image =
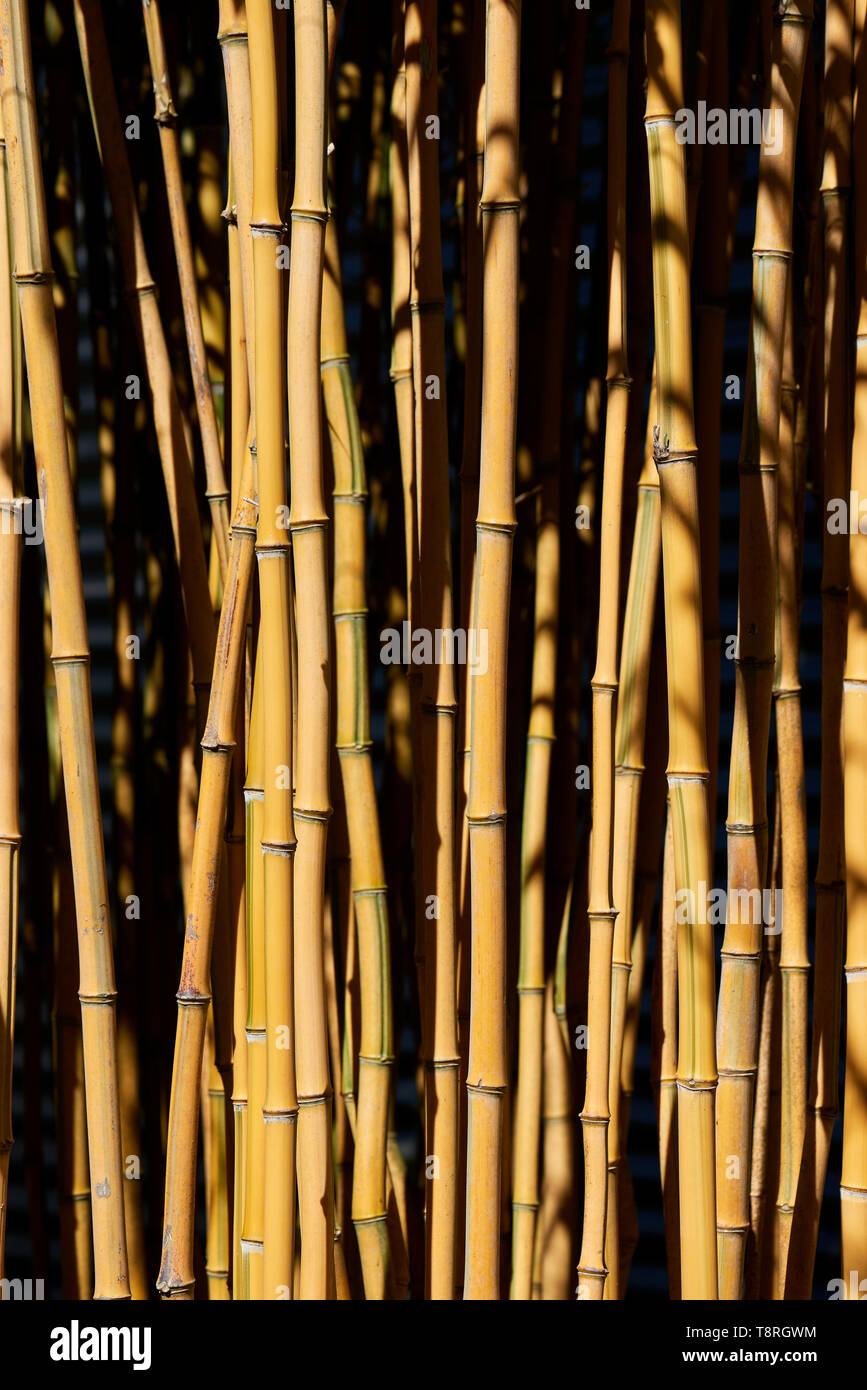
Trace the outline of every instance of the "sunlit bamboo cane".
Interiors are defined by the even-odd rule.
[[[95,1298],[129,1298],[123,1207],[123,1177],[118,1100],[114,973],[89,674],[90,661],[73,498],[70,479],[56,326],[51,291],[51,274],[26,2],[11,0],[0,40],[0,80],[9,167],[16,279],[23,328],[52,610],[53,657],[59,723],[79,932],[80,986],[90,1167],[93,1208]]]
[[[609,269],[607,394],[601,528],[599,610],[596,667],[593,678],[593,758],[592,775],[593,825],[591,841],[589,918],[590,928],[587,1083],[582,1115],[585,1163],[584,1226],[578,1273],[578,1298],[602,1299],[606,1280],[605,1245],[609,1179],[608,1172],[609,1072],[612,1014],[612,953],[617,909],[613,900],[615,722],[617,709],[621,514],[629,388],[626,336],[626,199],[625,195],[626,89],[630,4],[623,0],[615,6],[609,53],[608,265]],[[618,972],[617,983],[626,983]]]
[[[689,243],[684,151],[675,134],[674,112],[682,107],[683,84],[679,6],[672,0],[647,0],[646,17],[648,80],[646,123],[650,175],[657,366],[657,401],[654,454],[659,469],[667,650],[669,654],[669,751],[668,776],[673,832],[675,888],[695,893],[711,879],[711,857],[706,794],[708,778],[703,700],[704,690],[698,508],[693,412],[689,279]],[[713,1031],[715,1009],[712,930],[702,922],[686,923],[678,934],[679,1022],[678,1055],[678,1124],[682,1285],[684,1298],[716,1298],[715,1201],[713,1156],[716,1065]]]
[[[867,540],[859,521],[850,517],[848,630],[843,688],[843,749],[845,776],[846,946],[846,1064],[843,1100],[843,1142],[841,1188],[841,1273],[847,1298],[858,1298],[867,1274],[867,1026],[864,1007],[867,1000],[867,858],[865,854],[864,816],[867,803],[867,599]],[[855,343],[854,424],[850,503],[867,494],[867,184],[864,167],[867,144],[864,138],[864,83],[867,78],[867,7],[862,0],[856,0],[856,83],[853,162],[855,197],[854,237],[855,281],[858,309]]]
[[[738,1299],[741,1294],[749,1214],[751,1136],[755,1078],[758,1059],[759,979],[763,933],[762,893],[765,887],[768,852],[766,770],[773,681],[777,550],[777,487],[781,377],[787,279],[792,256],[792,217],[797,119],[812,16],[812,3],[793,4],[775,14],[772,48],[770,110],[760,156],[759,185],[753,257],[753,303],[740,461],[739,604],[735,707],[727,823],[728,851],[728,888],[726,934],[723,942],[717,1046],[720,1072],[717,1130],[718,1243],[721,1298]]]
[[[325,0],[295,0],[295,185],[291,213],[292,240],[288,328],[289,436],[291,479],[291,526],[297,610],[298,676],[295,901],[295,1000],[298,1119],[298,1190],[301,1226],[301,1298],[334,1297],[333,1229],[332,1092],[329,1072],[324,980],[324,888],[326,839],[330,812],[330,723],[331,677],[328,560],[328,516],[323,493],[323,427],[320,379],[321,295],[327,208],[325,180],[327,71]]]
[[[471,706],[470,788],[468,801],[472,910],[470,1039],[467,1079],[468,1103],[465,1299],[499,1298],[500,1218],[503,1153],[503,1112],[508,1073],[505,1049],[506,826],[505,709],[512,540],[515,529],[514,480],[516,443],[519,215],[519,114],[520,0],[487,0],[485,162],[481,202],[484,236],[482,426],[474,605],[476,630],[487,633],[488,669],[471,669],[468,683]]]

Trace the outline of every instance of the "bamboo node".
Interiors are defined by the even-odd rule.
[[[330,819],[332,815],[332,808],[329,807],[323,810],[303,809],[295,807],[294,812],[295,818],[308,822],[327,823]]]
[[[444,299],[423,300],[411,300],[410,305],[410,314],[421,315],[429,313],[444,312]]]
[[[157,297],[158,293],[156,283],[152,281],[148,281],[141,284],[137,284],[130,287],[125,287],[123,291],[124,297],[128,300],[141,300],[150,297]]]
[[[13,272],[12,278],[17,285],[29,285],[52,284],[55,278],[53,271],[49,270],[16,271]]]
[[[278,857],[293,858],[297,847],[295,843],[288,843],[268,842],[264,841],[260,841],[263,854],[270,854]]]
[[[751,254],[753,259],[770,260],[777,260],[787,265],[793,260],[793,251],[782,249],[778,247],[768,248],[758,248],[754,247]]]

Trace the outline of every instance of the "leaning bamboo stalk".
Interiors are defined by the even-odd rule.
[[[843,751],[845,774],[846,949],[846,1062],[844,1090],[841,1195],[841,1271],[847,1297],[858,1297],[867,1273],[867,1026],[864,1019],[867,984],[867,861],[865,854],[864,818],[867,805],[867,611],[867,540],[860,524],[850,522],[848,628],[843,689]],[[855,208],[854,229],[855,275],[858,309],[855,345],[854,421],[850,504],[867,494],[867,183],[863,177],[865,149],[863,127],[864,78],[867,73],[867,17],[863,0],[858,0],[856,39],[856,98],[854,134]]]
[[[228,556],[229,496],[223,464],[216,412],[210,383],[181,166],[176,111],[173,100],[158,0],[142,0],[145,32],[155,100],[154,118],[158,126],[172,235],[179,281],[193,391],[204,457],[207,485],[207,496],[219,561],[221,578],[225,581]]]
[[[651,449],[647,449],[638,487],[638,497],[621,647],[620,691],[615,736],[613,879],[613,899],[618,915],[614,930],[612,965],[611,1047],[609,1082],[609,1215],[610,1229],[606,1228],[606,1298],[621,1297],[619,1217],[612,1219],[619,1185],[619,1171],[625,1139],[621,1115],[621,1083],[625,1035],[633,972],[631,940],[635,921],[649,926],[646,902],[641,901],[642,915],[636,911],[636,901],[643,885],[639,885],[637,861],[640,813],[643,809],[644,765],[650,671],[661,556],[660,503],[659,481]]]
[[[767,758],[773,684],[777,558],[777,507],[781,376],[787,279],[792,258],[792,219],[797,122],[813,7],[810,0],[775,13],[769,104],[772,118],[761,148],[753,263],[753,302],[740,460],[739,597],[735,704],[727,821],[728,859],[727,921],[722,951],[718,1037],[719,1072],[717,1142],[718,1237],[721,1298],[740,1299],[748,1230],[752,1117],[759,1038],[759,990],[763,929],[761,905],[768,861]]]
[[[24,499],[15,496],[15,377],[13,325],[13,298],[7,206],[5,134],[0,109],[0,645],[4,654],[0,691],[0,907],[0,1279],[5,1275],[5,1244],[10,1156],[13,1142],[12,1119],[12,1081],[18,918],[18,886],[21,837],[19,813],[18,714],[19,642]]]
[[[345,799],[360,971],[361,1029],[358,1057],[355,1150],[352,1183],[352,1213],[367,1299],[384,1299],[389,1285],[389,1252],[386,1199],[386,1157],[389,1103],[393,1057],[388,910],[371,750],[367,656],[367,626],[365,536],[367,491],[360,429],[351,378],[345,328],[336,225],[332,217],[326,228],[321,351],[323,395],[334,470],[334,620],[337,690],[336,744]]]
[[[123,1176],[118,1099],[114,975],[89,676],[90,660],[67,446],[57,333],[52,298],[45,197],[39,149],[27,10],[24,0],[11,0],[0,42],[3,114],[7,137],[16,279],[23,328],[52,611],[52,649],[68,818],[79,936],[80,984],[91,1184],[93,1199],[95,1298],[129,1298],[123,1207]]]
[[[417,886],[417,929],[424,939],[423,1046],[425,1066],[426,1153],[435,1157],[426,1186],[426,1287],[430,1298],[452,1299],[454,1292],[458,1126],[458,1074],[455,933],[455,748],[456,700],[453,653],[433,652],[422,668],[420,736],[420,800],[421,881]],[[406,7],[405,42],[410,246],[415,472],[420,603],[412,625],[431,646],[435,634],[453,632],[443,281],[441,264],[438,142],[430,137],[431,123],[437,116],[437,0],[409,0]],[[475,636],[467,632],[467,661]]]
[[[643,772],[633,892],[633,932],[630,950],[631,962],[621,1061],[620,1129],[622,1152],[626,1155],[632,1104],[639,1026],[654,907],[659,884],[666,804],[665,766],[668,746],[664,740],[652,738],[647,743],[645,752],[646,766]],[[621,1292],[626,1290],[632,1260],[639,1235],[638,1214],[629,1163],[621,1162],[619,1195],[620,1271]],[[665,689],[664,642],[660,623],[653,642],[647,724],[651,730],[661,726],[665,716]]]
[[[204,723],[208,688],[214,661],[214,627],[192,468],[182,416],[146,252],[116,96],[99,0],[75,0],[76,28],[94,128],[114,216],[125,291],[151,399],[155,430],[171,520],[185,610],[200,721]]]
[[[849,258],[848,231],[851,184],[851,94],[855,0],[830,0],[826,11],[824,109],[825,142],[821,186],[824,220],[824,423],[822,479],[825,523],[821,585],[822,613],[822,716],[819,849],[816,873],[815,969],[810,1079],[803,1157],[791,1230],[787,1297],[810,1297],[817,1237],[833,1129],[839,1106],[838,1085],[842,970],[845,933],[846,895],[844,796],[841,736],[847,620],[848,543],[844,532],[830,530],[828,507],[834,500],[848,497],[848,433],[851,416],[851,369],[849,361]]]
[[[781,1067],[780,940],[776,923],[768,925],[763,943],[759,987],[758,1014],[758,1042],[751,1139],[749,1196],[750,1228],[747,1233],[742,1297],[752,1299],[766,1295],[772,1270],[770,1257],[773,1238],[773,1219],[768,1219],[769,1198],[776,1192],[779,1180]],[[772,892],[779,885],[782,865],[782,822],[779,791],[780,776],[778,767],[774,773],[774,807],[772,841],[767,886]]]
[[[592,826],[588,915],[590,927],[587,1082],[581,1117],[585,1160],[585,1191],[582,1247],[578,1268],[578,1298],[601,1300],[609,1273],[605,1263],[606,1221],[616,1221],[616,1200],[608,1212],[609,1167],[608,1146],[609,1104],[609,1071],[612,1017],[612,955],[617,909],[613,898],[615,725],[617,705],[621,516],[629,389],[626,337],[626,90],[629,43],[629,0],[619,0],[615,7],[609,53],[608,265],[609,269],[607,393],[601,529],[599,605],[596,667],[592,682],[593,761],[592,766]],[[617,985],[626,984],[622,972],[617,973]],[[625,988],[620,992],[625,1009]]]
[[[548,906],[546,856],[549,792],[555,737],[555,715],[560,587],[560,431],[564,383],[562,365],[566,331],[567,287],[571,267],[586,14],[574,10],[570,20],[559,137],[556,156],[556,191],[551,238],[553,253],[548,271],[545,350],[539,443],[535,590],[530,709],[527,737],[524,799],[522,825],[520,927],[518,981],[518,1079],[513,1117],[511,1298],[525,1300],[531,1297],[535,1231],[539,1207],[539,1150],[542,1119],[546,994],[545,949]]]
[[[287,372],[288,377],[291,486],[290,524],[294,558],[298,660],[297,768],[295,789],[296,865],[295,998],[298,1117],[298,1189],[302,1241],[300,1294],[303,1299],[334,1297],[333,1234],[333,1164],[331,1148],[332,1091],[329,1071],[324,979],[324,896],[325,854],[330,806],[330,728],[331,674],[328,575],[328,517],[324,496],[323,422],[319,376],[322,276],[327,207],[325,181],[327,72],[325,0],[295,0],[295,184],[291,211],[292,245],[289,291]]]
[[[458,476],[460,496],[459,557],[459,623],[465,631],[475,630],[472,606],[475,558],[475,524],[478,508],[479,462],[481,419],[483,242],[480,196],[483,178],[484,143],[485,7],[481,0],[473,4],[471,46],[464,116],[464,239],[464,293],[466,332],[461,462]],[[466,1157],[465,1142],[467,1115],[466,1069],[469,1008],[470,881],[469,876],[469,829],[466,817],[469,788],[471,714],[469,708],[467,671],[464,667],[459,674],[457,747],[458,773],[457,819],[458,823],[456,929],[457,1019],[460,1094],[455,1283],[455,1297],[460,1297],[463,1283],[466,1207]]]
[[[235,736],[237,755],[233,758],[229,815],[226,830],[226,861],[229,879],[231,916],[234,927],[234,986],[233,1003],[234,1037],[232,1102],[234,1113],[233,1227],[232,1246],[233,1298],[240,1299],[246,1282],[241,1242],[244,1220],[248,1116],[248,1062],[246,1032],[247,1004],[246,836],[244,792],[245,710],[240,698],[236,712]],[[231,503],[233,515],[237,508],[245,459],[250,442],[250,404],[239,236],[235,206],[234,164],[230,150],[227,205],[224,214],[227,225],[229,277],[229,384],[227,429],[228,455],[231,467]]]
[[[708,818],[699,532],[689,307],[689,241],[684,151],[676,137],[673,115],[683,104],[680,9],[675,0],[649,0],[646,9],[648,88],[646,118],[650,178],[655,322],[657,349],[657,424],[654,435],[654,454],[659,470],[667,651],[673,656],[668,668],[669,710],[669,783],[673,836],[675,890],[695,892],[712,877]],[[686,923],[678,935],[679,1021],[678,1052],[678,1115],[682,1288],[685,1298],[715,1298],[717,1289],[715,1237],[714,1136],[715,1053],[713,1027],[715,1010],[712,931],[703,923]]]
[[[246,459],[237,510],[232,527],[226,590],[220,618],[208,717],[202,741],[202,765],[180,985],[177,993],[178,1013],[168,1128],[162,1258],[157,1287],[167,1299],[189,1299],[194,1296],[195,1280],[193,1257],[199,1107],[197,1103],[208,1009],[211,999],[211,959],[218,905],[232,757],[235,750],[235,726],[242,665],[246,649],[247,596],[252,575],[256,512],[252,457]]]
[[[516,443],[519,215],[519,108],[520,0],[487,0],[485,108],[486,152],[481,202],[484,242],[482,409],[479,500],[474,598],[476,630],[488,633],[488,669],[471,669],[468,683],[471,706],[470,785],[467,818],[470,829],[471,915],[471,1005],[468,1072],[467,1197],[465,1299],[499,1298],[500,1222],[503,1151],[503,1115],[508,1076],[505,1042],[506,942],[506,825],[505,708],[512,543],[516,527],[514,489]]]
[[[669,795],[665,807],[665,823],[659,918],[656,940],[652,990],[651,1079],[656,1108],[666,1259],[670,1300],[681,1299],[681,1258],[680,1239],[677,1084],[678,1020],[677,972],[678,968],[673,845],[673,823]]]
[[[778,553],[779,557],[779,641],[778,674],[774,688],[782,844],[782,915],[779,964],[781,1024],[781,1096],[779,1174],[773,1222],[773,1298],[784,1296],[790,1233],[805,1134],[808,1066],[807,1018],[809,962],[807,939],[807,816],[798,652],[800,601],[799,481],[796,439],[799,403],[794,364],[794,285],[789,281],[781,389]]]
[[[250,400],[250,410],[254,413],[255,348],[253,320],[253,254],[250,224],[252,200],[253,162],[252,139],[252,103],[250,77],[248,36],[245,0],[219,0],[218,40],[221,48],[223,62],[229,130],[232,152],[232,165],[241,274],[244,332]]]

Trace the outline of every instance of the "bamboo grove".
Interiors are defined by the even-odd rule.
[[[520,0],[217,0],[182,8],[156,0],[0,0],[0,1281],[43,1277],[60,1297],[108,1300],[609,1300],[663,1291],[673,1300],[859,1299],[867,1284],[867,0],[622,0],[521,6]]]

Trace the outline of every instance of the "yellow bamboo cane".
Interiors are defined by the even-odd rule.
[[[787,279],[792,255],[792,214],[797,121],[812,14],[811,4],[793,4],[775,14],[772,48],[770,110],[760,156],[758,201],[753,256],[753,304],[739,472],[741,480],[738,646],[736,657],[736,688],[728,813],[728,900],[720,982],[718,1053],[720,1073],[717,1134],[717,1173],[720,1297],[741,1298],[749,1212],[751,1133],[759,1031],[759,983],[763,932],[762,893],[765,887],[768,856],[766,769],[773,682],[777,552],[777,487],[781,377]]]
[[[848,634],[843,689],[843,726],[845,781],[846,933],[846,1064],[843,1103],[843,1143],[841,1189],[841,1271],[847,1298],[858,1298],[867,1274],[867,1028],[863,1017],[867,995],[867,860],[865,856],[864,813],[867,802],[867,741],[865,737],[867,702],[867,538],[861,530],[860,514],[854,526],[850,517]],[[856,11],[856,70],[854,138],[855,231],[855,282],[858,306],[855,348],[854,432],[852,442],[851,501],[867,494],[867,185],[864,178],[864,107],[867,70],[867,15],[864,0],[858,0]]]
[[[485,106],[486,150],[481,204],[484,244],[482,410],[479,501],[474,596],[476,629],[487,634],[488,668],[470,669],[468,697],[471,707],[470,785],[467,815],[470,832],[472,937],[471,948],[471,1006],[468,1071],[467,1208],[464,1299],[498,1299],[499,1291],[501,1189],[503,1176],[503,1115],[508,1076],[505,1042],[506,942],[506,824],[505,709],[512,543],[515,529],[514,484],[516,443],[519,221],[519,116],[520,0],[487,0]]]
[[[358,1067],[352,1209],[367,1299],[385,1298],[389,1280],[389,1247],[386,1226],[386,1157],[389,1102],[393,1058],[388,910],[371,753],[366,632],[365,561],[366,481],[359,423],[352,386],[346,340],[336,225],[332,217],[326,229],[321,341],[323,394],[334,470],[334,543],[335,551],[334,610],[337,693],[336,742],[345,797],[360,969],[361,1027]]]
[[[327,38],[324,0],[301,0],[295,4],[295,184],[291,211],[292,245],[289,292],[287,372],[288,376],[292,538],[297,601],[298,693],[295,817],[298,842],[296,861],[295,997],[298,1104],[298,1189],[302,1240],[300,1292],[302,1299],[334,1297],[333,1228],[334,1223],[333,1164],[331,1148],[332,1091],[329,1071],[324,979],[324,888],[326,836],[330,811],[330,606],[328,588],[328,517],[324,496],[323,422],[319,376],[323,257],[327,211],[325,180],[327,71]]]
[[[657,421],[653,453],[659,469],[669,698],[669,749],[668,778],[672,820],[675,888],[695,893],[710,880],[711,859],[708,814],[698,507],[693,412],[689,278],[689,240],[684,152],[675,132],[674,113],[683,106],[680,6],[671,0],[649,0],[646,9],[648,84],[646,116],[651,200],[654,300],[657,353]],[[687,922],[678,934],[679,1022],[678,1055],[678,1124],[682,1286],[684,1298],[716,1297],[714,1142],[714,1096],[716,1083],[712,930],[703,922]]]
[[[423,1032],[425,1065],[426,1163],[426,1285],[429,1297],[450,1300],[454,1295],[458,1101],[455,929],[455,730],[456,710],[454,652],[438,651],[435,634],[453,632],[443,286],[440,243],[439,166],[433,122],[437,122],[437,0],[407,0],[405,30],[406,98],[410,232],[411,303],[416,508],[420,602],[411,622],[430,648],[421,674],[420,766],[418,770],[422,879],[417,885],[417,929],[424,942]],[[466,634],[468,660],[473,633]]]
[[[89,653],[73,499],[70,480],[57,333],[52,298],[45,197],[39,151],[27,9],[24,0],[12,0],[0,40],[2,97],[10,177],[15,271],[24,337],[52,610],[53,657],[59,723],[78,923],[83,1044],[93,1216],[95,1298],[129,1298],[123,1206],[123,1177],[118,1100],[114,975],[89,676]]]
[[[13,1145],[12,1116],[12,1084],[18,916],[18,872],[21,841],[18,796],[18,710],[19,642],[23,516],[26,500],[15,497],[15,383],[13,304],[6,184],[5,133],[0,106],[0,317],[0,642],[6,654],[0,690],[0,922],[0,1279],[5,1275],[5,1244],[10,1153]]]
[[[789,283],[781,387],[779,507],[779,636],[778,673],[774,689],[782,840],[782,914],[779,967],[781,998],[781,1102],[779,1175],[773,1223],[773,1298],[784,1296],[789,1240],[805,1132],[808,1066],[807,1019],[809,959],[807,943],[807,829],[805,779],[798,654],[800,609],[799,538],[799,494],[803,480],[798,480],[796,443],[799,395],[794,366],[794,284]]]
[[[255,397],[260,505],[257,554],[262,611],[260,650],[262,663],[264,740],[262,850],[264,865],[266,1058],[264,1161],[264,1223],[263,1276],[266,1299],[292,1296],[295,1237],[295,1162],[298,1104],[295,1089],[296,1032],[293,1009],[293,863],[295,835],[292,811],[292,721],[288,511],[286,482],[283,354],[284,337],[281,256],[282,224],[278,202],[279,136],[276,38],[270,5],[250,2],[248,12],[253,118],[253,237],[256,355]]]

